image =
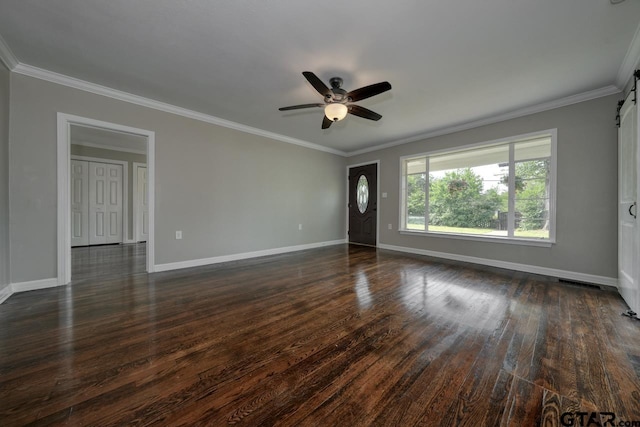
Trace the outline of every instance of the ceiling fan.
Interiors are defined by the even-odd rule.
[[[334,77],[329,80],[331,88],[327,87],[313,72],[305,71],[302,74],[316,90],[319,93],[324,97],[324,103],[303,104],[279,108],[280,111],[284,111],[317,107],[324,107],[325,114],[322,124],[322,129],[326,129],[330,127],[332,123],[344,119],[348,113],[367,119],[377,121],[382,117],[381,115],[361,106],[350,103],[359,101],[382,93],[391,89],[391,84],[385,81],[367,86],[348,92],[341,88],[343,81],[341,77]]]

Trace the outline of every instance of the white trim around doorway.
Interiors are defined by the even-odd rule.
[[[138,217],[140,214],[138,207],[138,198],[142,196],[138,194],[138,168],[141,167],[147,168],[147,164],[138,162],[132,162],[132,181],[133,179],[132,188],[132,195],[133,193],[132,202],[133,206],[132,207],[132,223],[132,242],[139,242],[139,231],[138,227],[139,219]]]
[[[70,129],[72,125],[96,128],[111,131],[147,137],[148,196],[149,206],[149,238],[147,244],[147,253],[146,266],[147,272],[155,272],[155,253],[154,249],[155,233],[154,227],[155,221],[154,207],[155,195],[155,132],[107,122],[58,112],[57,117],[57,249],[57,279],[58,285],[64,285],[71,282],[71,235],[70,212]]]

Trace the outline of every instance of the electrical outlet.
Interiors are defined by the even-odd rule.
[[[302,224],[298,224],[298,230],[302,230]]]
[[[175,233],[175,239],[177,240],[182,239],[182,232],[181,230],[177,230]]]
[[[391,230],[392,230],[392,224],[388,224],[388,229]]]
[[[382,198],[387,198],[387,192],[383,192],[382,194]]]

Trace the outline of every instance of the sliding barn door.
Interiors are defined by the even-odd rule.
[[[89,162],[89,245],[119,243],[123,241],[122,219],[123,213],[122,205],[123,201],[122,195],[123,185],[123,169],[122,165]]]
[[[638,168],[640,164],[640,155],[638,135],[638,124],[639,120],[637,104],[633,101],[634,96],[633,91],[625,101],[620,111],[619,144],[619,183],[618,231],[619,285],[620,293],[634,313],[640,313],[640,268],[639,264],[640,236],[640,229],[637,218],[638,210]]]

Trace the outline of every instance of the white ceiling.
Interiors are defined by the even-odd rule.
[[[495,118],[576,95],[610,93],[625,83],[638,59],[640,0],[627,0],[614,6],[609,0],[538,0],[376,1],[355,0],[325,3],[296,0],[253,0],[231,1],[193,0],[0,0],[0,35],[19,65],[39,68],[198,112],[277,135],[345,152],[354,152]],[[322,131],[322,109],[279,112],[278,107],[323,101],[300,72],[313,70],[326,84],[331,76],[342,76],[346,90],[388,80],[393,90],[358,103],[383,115],[378,123],[352,116]]]

